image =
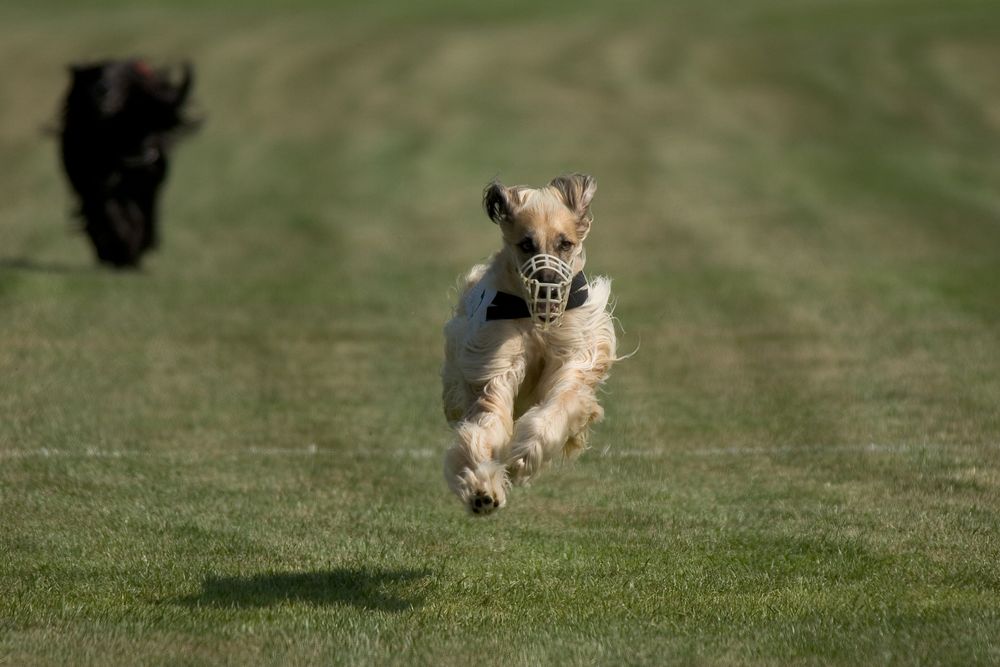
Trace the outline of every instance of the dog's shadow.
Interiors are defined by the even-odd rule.
[[[414,590],[416,581],[427,578],[432,572],[417,570],[382,570],[337,568],[326,571],[291,573],[269,573],[243,577],[208,577],[203,581],[201,593],[182,598],[177,601],[188,606],[238,607],[266,607],[290,601],[298,601],[318,605],[349,605],[377,611],[400,612],[419,606],[423,601]]]
[[[95,266],[91,264],[83,265],[84,264],[77,265],[54,262],[37,261],[26,257],[10,257],[8,258],[0,258],[0,269],[6,269],[31,272],[53,274],[64,274],[91,273],[95,271]]]

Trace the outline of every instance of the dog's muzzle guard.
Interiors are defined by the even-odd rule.
[[[556,256],[545,254],[537,254],[525,261],[519,268],[519,273],[525,289],[527,306],[532,320],[540,329],[545,330],[557,323],[565,311],[569,299],[573,275],[571,266]],[[549,279],[545,281],[541,280],[542,276]],[[556,281],[551,281],[554,275]]]

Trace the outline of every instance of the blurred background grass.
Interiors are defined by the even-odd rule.
[[[0,654],[10,662],[506,662],[868,662],[989,663],[998,661],[998,510],[1000,506],[1000,163],[1000,9],[991,2],[789,1],[650,3],[618,3],[255,3],[9,3],[0,8],[0,53],[8,65],[0,90],[0,546]],[[441,333],[456,275],[497,246],[497,232],[478,208],[481,189],[491,178],[534,185],[574,169],[594,174],[599,183],[588,269],[614,277],[624,349],[640,352],[614,369],[593,451],[520,493],[496,521],[471,522],[448,496],[438,469],[448,437],[438,400]],[[178,148],[163,201],[164,245],[139,274],[98,270],[68,214],[73,204],[58,170],[56,144],[41,131],[55,123],[69,61],[134,54],[197,64],[196,100],[207,121],[199,134]]]

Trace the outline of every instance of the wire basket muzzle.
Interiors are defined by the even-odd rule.
[[[571,266],[556,256],[544,254],[537,254],[525,261],[519,268],[519,273],[525,288],[526,301],[532,320],[543,330],[557,323],[564,312],[568,302],[573,275]]]

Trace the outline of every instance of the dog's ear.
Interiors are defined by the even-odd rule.
[[[190,92],[194,78],[194,68],[190,62],[186,61],[181,64],[181,79],[174,90],[172,102],[175,107],[179,107],[184,104]]]
[[[72,81],[83,80],[94,77],[100,68],[100,64],[96,65],[92,63],[72,63],[66,66]]]
[[[577,230],[581,241],[589,231],[593,219],[590,209],[590,205],[596,191],[597,186],[596,182],[590,175],[577,173],[564,176],[560,176],[552,180],[549,185],[559,192],[566,206],[578,216]]]
[[[483,199],[483,207],[488,216],[493,222],[498,224],[510,220],[513,214],[513,210],[511,196],[509,190],[497,180],[494,180],[484,188]]]

